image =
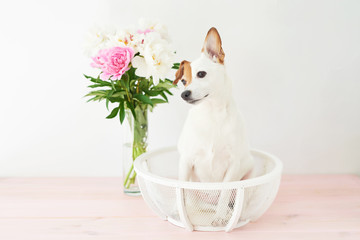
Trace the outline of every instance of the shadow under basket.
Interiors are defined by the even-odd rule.
[[[178,176],[179,154],[174,146],[146,153],[137,158],[134,165],[136,171],[138,175],[138,180],[142,195],[145,201],[152,210],[164,220],[167,220],[177,226],[185,228],[190,231],[194,230],[203,231],[230,231],[235,228],[241,227],[250,222],[256,221],[271,205],[278,191],[280,183],[282,168],[282,163],[276,157],[262,151],[254,150],[251,151],[255,162],[255,166],[248,179],[239,181],[211,183],[178,181]],[[228,196],[224,202],[219,202],[221,193]],[[219,212],[222,213],[219,221]]]

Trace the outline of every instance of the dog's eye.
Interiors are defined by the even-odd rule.
[[[186,85],[186,82],[183,78],[181,81],[183,84],[184,85]]]
[[[200,78],[204,78],[205,77],[207,73],[204,71],[200,71],[197,73],[197,77]]]

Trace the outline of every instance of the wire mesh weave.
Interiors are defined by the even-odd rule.
[[[146,153],[139,157],[135,162],[135,169],[138,175],[139,185],[144,199],[150,208],[163,219],[168,221],[178,226],[183,227],[189,230],[210,231],[230,231],[235,228],[240,227],[251,221],[257,220],[270,206],[277,194],[280,183],[282,164],[276,157],[261,151],[252,150],[255,162],[255,166],[249,178],[245,180],[233,182],[210,183],[192,182],[186,182],[178,181],[178,167],[179,155],[175,147],[171,147],[152,152]],[[227,196],[225,201],[221,202],[219,196]]]

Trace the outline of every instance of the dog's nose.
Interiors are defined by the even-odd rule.
[[[189,90],[184,91],[181,95],[181,97],[185,100],[189,100],[191,93],[191,91]]]

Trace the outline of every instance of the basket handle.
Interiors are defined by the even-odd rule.
[[[234,206],[233,213],[226,227],[225,231],[228,232],[229,232],[235,228],[241,215],[244,199],[244,188],[242,187],[238,188],[237,187],[235,202],[234,201]],[[246,220],[245,222],[245,224],[250,221]]]
[[[193,231],[193,226],[188,217],[187,214],[184,201],[185,201],[184,194],[184,189],[182,188],[176,188],[177,205],[179,213],[179,216],[181,221],[184,225],[187,230],[192,231]]]

